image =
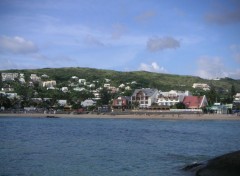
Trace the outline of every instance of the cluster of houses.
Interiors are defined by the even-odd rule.
[[[125,109],[129,108],[129,105],[135,105],[139,108],[144,109],[156,109],[169,110],[171,106],[172,107],[178,103],[182,103],[189,109],[200,109],[207,106],[208,104],[206,96],[192,96],[190,92],[188,91],[183,92],[181,91],[172,90],[168,92],[163,92],[156,89],[146,88],[142,88],[144,89],[137,89],[133,92],[132,96],[128,97],[124,96],[120,96],[113,100],[112,108],[117,109]]]
[[[208,106],[207,96],[194,96],[188,91],[181,91],[173,90],[166,92],[160,90],[149,88],[144,88],[132,90],[132,86],[138,82],[134,81],[127,83],[122,83],[117,87],[111,86],[111,79],[105,79],[103,85],[97,87],[96,84],[99,85],[99,81],[87,82],[87,79],[80,79],[76,76],[72,76],[67,87],[58,88],[58,90],[64,93],[71,91],[89,91],[94,94],[94,98],[85,100],[81,102],[81,106],[85,108],[96,105],[97,100],[101,99],[100,93],[101,89],[105,88],[111,93],[117,93],[121,95],[121,91],[126,91],[133,90],[132,96],[118,96],[111,100],[111,110],[122,110],[138,108],[137,109],[165,110],[169,110],[177,104],[182,103],[186,109],[191,110],[193,109],[196,110],[202,109]],[[37,82],[41,86],[47,89],[45,90],[57,89],[57,83],[55,80],[49,80],[49,76],[45,74],[39,76],[35,74],[31,74],[28,84],[32,85]],[[12,73],[2,73],[2,82],[7,81],[14,81],[18,80],[20,83],[24,84],[26,83],[25,79],[24,74]],[[227,113],[229,109],[233,107],[230,105],[223,105],[216,103],[211,108],[211,110],[217,113]],[[14,93],[14,89],[9,86],[7,87],[2,87],[2,91],[0,91],[0,94],[4,94],[11,98],[17,98],[17,93]],[[192,87],[195,88],[200,88],[206,91],[210,90],[210,86],[206,84],[200,83],[194,83]],[[66,100],[58,100],[59,104],[63,106],[70,106]],[[240,93],[237,93],[234,101],[240,103]],[[34,100],[39,99],[40,98],[33,98]]]

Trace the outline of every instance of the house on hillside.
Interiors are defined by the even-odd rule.
[[[240,93],[235,93],[237,94],[233,97],[234,99],[234,101],[240,101]]]
[[[2,81],[13,81],[18,78],[18,73],[1,73],[2,79]]]
[[[198,88],[203,90],[206,91],[210,90],[210,86],[208,84],[202,83],[194,83],[192,87],[194,88]]]
[[[131,97],[131,102],[134,103],[138,103],[140,108],[147,108],[151,106],[152,104],[152,103],[156,102],[158,93],[158,90],[156,89],[144,88],[142,89],[136,89]]]
[[[34,82],[38,82],[41,81],[41,78],[39,77],[35,74],[31,74],[30,76],[30,80]]]
[[[207,106],[208,104],[206,96],[205,95],[203,96],[185,96],[183,100],[184,105],[185,103],[186,108],[191,109],[199,109]]]
[[[50,80],[52,81],[46,81],[42,82],[42,87],[46,87],[47,89],[51,89],[55,87],[56,85],[56,81],[54,80]]]
[[[120,109],[124,110],[129,108],[131,98],[127,96],[120,96],[118,97],[114,99],[113,98],[112,108],[115,109]]]

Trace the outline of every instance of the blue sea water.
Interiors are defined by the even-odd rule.
[[[0,175],[5,176],[16,175],[23,176],[27,175],[40,176],[44,175],[55,176],[135,176],[168,176],[189,175],[181,170],[182,167],[195,161],[199,161],[206,160],[217,155],[240,149],[240,121],[181,121],[149,119],[73,119],[61,118],[57,119],[37,118],[14,118],[0,118]]]

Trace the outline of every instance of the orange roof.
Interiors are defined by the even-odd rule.
[[[185,96],[184,100],[183,101],[183,102],[187,108],[191,108],[189,109],[196,108],[201,108],[201,105],[204,97],[202,96]]]

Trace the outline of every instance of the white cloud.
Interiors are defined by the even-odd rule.
[[[151,64],[147,64],[143,63],[140,64],[139,70],[142,70],[152,72],[167,73],[167,70],[163,67],[159,66],[156,62],[152,62]]]
[[[38,49],[36,45],[31,41],[25,39],[21,37],[16,36],[14,37],[1,36],[0,39],[0,51],[3,52],[8,52],[16,54],[23,54],[34,53],[38,52]]]
[[[216,57],[203,56],[198,59],[198,69],[196,72],[196,76],[199,76],[203,78],[208,79],[221,78],[230,77],[234,79],[239,79],[240,77],[240,69],[234,70],[227,68],[222,61],[221,58],[217,57]]]
[[[149,39],[147,43],[147,49],[152,52],[155,52],[160,50],[171,49],[175,49],[179,47],[180,47],[180,42],[172,37],[163,37],[161,38],[157,37],[153,37]]]

